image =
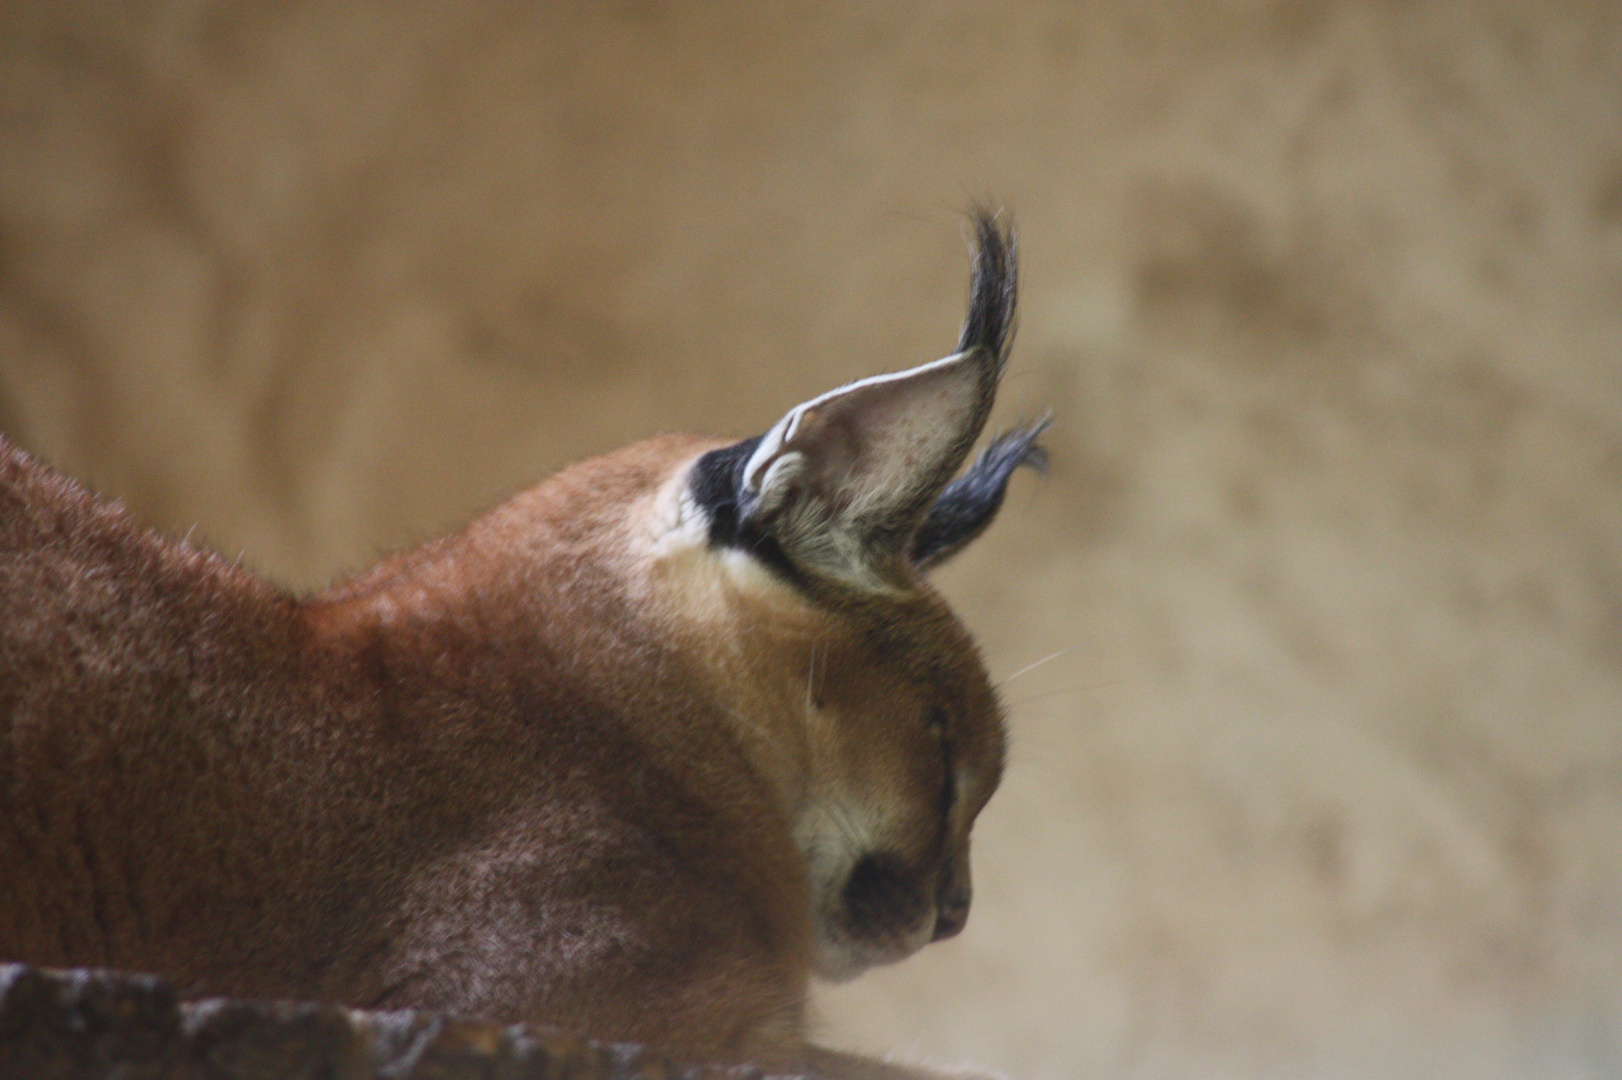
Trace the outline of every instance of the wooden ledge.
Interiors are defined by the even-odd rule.
[[[632,1045],[598,1043],[555,1029],[525,1025],[496,1025],[416,1011],[368,1012],[312,1003],[255,1002],[227,999],[182,1002],[172,986],[158,977],[86,969],[54,970],[0,964],[0,1076],[46,1080],[766,1080],[756,1067],[682,1064]]]

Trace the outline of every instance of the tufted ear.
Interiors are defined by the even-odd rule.
[[[1011,335],[1016,297],[1014,241],[984,212],[975,219],[977,243],[968,315],[955,354],[906,371],[863,379],[795,406],[763,436],[706,455],[695,467],[689,486],[696,501],[710,513],[712,543],[741,547],[787,571],[872,590],[904,580],[914,562],[930,565],[958,549],[989,522],[1011,469],[1035,456],[1032,432],[1012,465],[1001,468],[1006,452],[987,465],[984,457],[960,482],[949,485],[984,426],[993,403]],[[934,528],[926,527],[944,492],[952,493]]]
[[[975,348],[902,373],[866,379],[799,405],[768,431],[744,465],[740,480],[746,519],[768,534],[793,562],[817,574],[858,586],[877,587],[892,577],[930,505],[959,466],[979,432],[996,386],[996,357],[987,349]]]

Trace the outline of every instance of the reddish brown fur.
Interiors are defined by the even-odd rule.
[[[157,535],[0,439],[0,953],[6,960],[161,971],[194,992],[452,1009],[502,1020],[541,1020],[695,1056],[800,1061],[872,1076],[884,1071],[804,1048],[801,1029],[813,926],[805,861],[794,844],[792,809],[841,768],[915,803],[936,799],[939,780],[915,762],[936,753],[917,719],[932,700],[953,702],[953,747],[971,780],[943,832],[935,812],[910,813],[906,844],[938,851],[943,877],[966,875],[968,825],[995,785],[1003,751],[995,701],[968,636],[924,584],[898,596],[816,606],[784,584],[743,587],[696,551],[652,558],[673,482],[710,441],[668,436],[571,468],[501,506],[455,536],[390,560],[356,581],[304,602],[279,592],[236,565]]]

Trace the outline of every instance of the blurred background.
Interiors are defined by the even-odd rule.
[[[942,356],[954,344],[967,278],[963,208],[989,198],[1020,222],[1025,288],[1022,327],[995,426],[1054,412],[1049,476],[1019,478],[995,529],[938,577],[1006,685],[1013,763],[976,834],[977,908],[963,937],[819,997],[819,1028],[828,1043],[1004,1069],[1016,1077],[1622,1077],[1622,10],[1614,3],[1225,2],[758,4],[11,0],[0,7],[0,429],[165,529],[193,534],[302,590],[447,528],[561,464],[667,429],[754,435],[794,403],[848,379]]]

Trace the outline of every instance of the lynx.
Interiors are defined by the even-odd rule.
[[[643,1042],[688,1059],[748,1061],[839,1076],[913,1075],[806,1045],[804,1012],[810,975],[844,979],[961,931],[970,908],[969,830],[1002,773],[1005,727],[975,643],[923,576],[987,528],[1017,468],[1043,465],[1039,426],[1004,434],[962,469],[988,418],[1011,337],[1016,295],[1012,233],[979,214],[968,314],[956,353],[907,371],[864,379],[796,406],[764,435],[740,442],[667,435],[573,466],[502,504],[466,528],[311,597],[293,597],[230,561],[136,525],[128,514],[0,439],[0,960],[56,966],[102,966],[164,973],[190,994],[323,999],[369,1008],[417,1007],[568,1026],[593,1037]]]

